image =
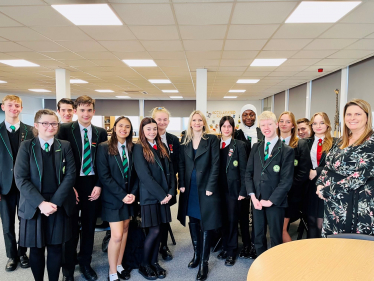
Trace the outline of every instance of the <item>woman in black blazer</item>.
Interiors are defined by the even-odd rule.
[[[185,141],[181,147],[179,166],[179,186],[181,194],[179,200],[178,219],[184,227],[186,220],[186,216],[189,216],[189,225],[192,242],[194,250],[194,257],[188,265],[192,269],[199,265],[199,270],[197,276],[197,280],[206,280],[208,272],[208,263],[210,251],[210,230],[219,229],[222,225],[221,210],[221,196],[218,185],[219,163],[219,142],[217,136],[209,134],[209,129],[205,117],[202,112],[197,110],[192,112],[189,118],[189,127],[187,131]]]
[[[169,154],[173,167],[175,179],[178,172],[179,158],[179,153],[180,147],[179,138],[176,136],[167,132],[166,131],[170,121],[170,112],[166,108],[162,107],[157,107],[152,110],[152,118],[156,120],[159,134],[163,143],[165,144],[168,149]],[[168,261],[174,259],[167,245],[168,235],[168,231],[170,227],[170,224],[163,224],[161,231],[161,239],[160,252],[164,260]],[[176,203],[176,196],[174,196],[169,203],[170,207]]]
[[[336,139],[331,136],[331,124],[328,115],[323,112],[317,112],[312,117],[310,123],[312,126],[313,134],[311,138],[306,139],[308,147],[310,151],[310,160],[311,158],[310,166],[309,179],[310,179],[306,194],[306,201],[305,203],[308,229],[307,234],[307,238],[320,238],[321,236],[322,225],[324,216],[324,201],[318,197],[316,193],[317,189],[316,182],[320,175],[325,165],[325,157],[332,147],[336,140]]]
[[[308,182],[310,166],[310,153],[305,141],[299,140],[297,136],[297,125],[295,117],[293,113],[289,111],[281,113],[278,119],[278,127],[277,132],[282,142],[294,149],[295,154],[294,165],[294,173],[293,182],[290,190],[287,195],[288,205],[285,210],[285,214],[282,237],[283,243],[292,241],[292,240],[288,232],[288,227],[291,219],[297,220],[300,216],[301,207],[305,186]]]
[[[175,194],[175,177],[172,164],[166,147],[162,142],[157,130],[157,124],[155,120],[149,117],[145,117],[141,122],[139,130],[139,138],[138,143],[134,145],[133,154],[135,167],[139,180],[139,189],[141,210],[142,226],[149,230],[145,240],[143,254],[143,260],[139,268],[139,273],[149,280],[153,280],[166,277],[166,271],[158,264],[158,253],[160,245],[161,233],[161,225],[171,222],[171,215],[169,202]]]
[[[112,129],[112,134],[109,140],[99,145],[97,158],[98,176],[103,186],[101,194],[102,208],[102,220],[109,222],[111,233],[111,238],[108,245],[109,277],[109,281],[119,281],[119,277],[126,280],[130,278],[130,269],[122,267],[122,261],[126,245],[130,219],[134,214],[133,204],[137,195],[138,182],[133,163],[133,157],[132,153],[133,145],[132,141],[133,131],[132,125],[129,118],[122,116],[117,118]]]
[[[225,265],[230,266],[234,266],[236,259],[236,253],[238,246],[238,224],[240,213],[240,205],[243,199],[247,198],[245,182],[245,175],[247,160],[244,142],[233,139],[233,135],[235,126],[235,120],[230,116],[223,116],[219,124],[222,137],[220,143],[220,156],[219,183],[220,191],[223,197],[223,204],[224,210],[223,219],[224,225],[222,233],[223,248],[222,252],[218,255],[218,259],[225,259]]]
[[[36,112],[34,126],[39,133],[38,137],[22,142],[17,157],[15,165],[15,179],[20,195],[18,214],[21,219],[20,226],[20,246],[30,247],[30,264],[35,281],[43,281],[45,265],[45,247],[48,251],[47,262],[48,277],[50,281],[58,281],[62,258],[62,244],[69,240],[72,234],[72,216],[74,212],[76,201],[73,188],[75,180],[75,164],[72,150],[69,142],[54,138],[59,126],[58,116],[52,111],[47,109]]]

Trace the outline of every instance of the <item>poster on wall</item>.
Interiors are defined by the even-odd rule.
[[[235,120],[236,128],[237,130],[239,127],[240,122],[241,124],[240,117],[240,113],[233,109],[228,109],[230,110],[217,110],[207,111],[207,121],[210,131],[213,133],[219,134],[220,133],[219,124],[220,121],[223,116],[231,116]]]

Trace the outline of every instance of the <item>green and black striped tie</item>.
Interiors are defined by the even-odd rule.
[[[45,145],[45,152],[49,152],[49,143],[45,143],[44,147]]]
[[[128,161],[125,151],[125,145],[122,145],[122,158],[123,162],[122,160],[124,175],[125,173],[125,178],[129,177],[128,176]]]
[[[272,142],[267,142],[265,150],[265,158],[264,156],[265,162],[268,158],[269,156],[269,147],[271,143]]]
[[[91,156],[90,143],[88,137],[88,133],[87,135],[88,130],[85,128],[83,129],[85,133],[84,136],[84,148],[83,165],[82,170],[84,174],[85,175],[87,176],[91,171]]]
[[[11,125],[10,128],[12,131],[13,134],[15,131],[15,126]]]

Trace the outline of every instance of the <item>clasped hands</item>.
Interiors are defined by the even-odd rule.
[[[163,205],[163,204],[167,204],[171,199],[172,197],[173,196],[169,194],[159,203]]]
[[[206,191],[206,196],[210,196],[214,193],[213,192],[209,191]],[[185,187],[181,187],[179,188],[181,193],[184,193],[185,191]]]
[[[127,194],[122,201],[126,204],[132,204],[135,200],[135,195],[131,194]]]
[[[274,204],[269,200],[259,200],[254,196],[256,195],[251,195],[251,199],[253,203],[255,209],[260,210],[263,208],[261,207],[270,207]]]
[[[38,206],[42,214],[43,214],[48,217],[50,215],[56,212],[57,210],[57,205],[53,203],[44,201]]]

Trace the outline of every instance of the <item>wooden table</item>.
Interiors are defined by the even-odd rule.
[[[311,280],[316,281],[320,281],[324,280],[333,281],[337,280],[342,281],[361,281],[374,280],[374,242],[370,241],[332,238],[323,238],[319,239],[312,239],[300,240],[282,244],[270,249],[257,258],[250,267],[247,277],[247,281],[307,281]]]

